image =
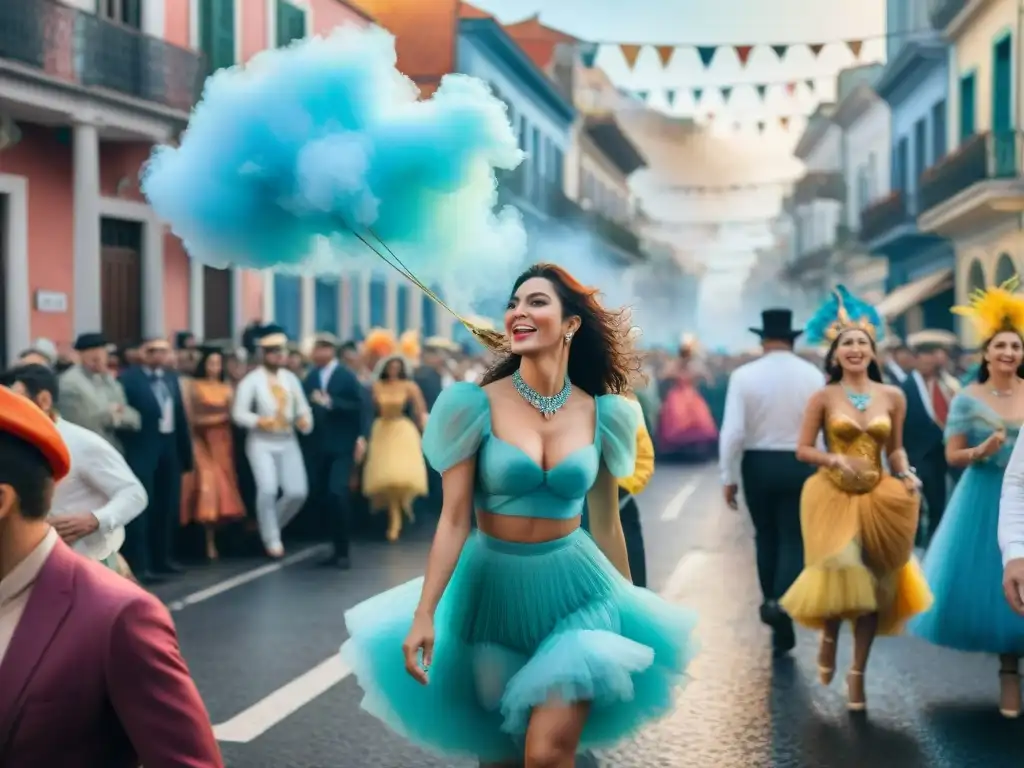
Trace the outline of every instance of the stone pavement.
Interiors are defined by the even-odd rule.
[[[822,689],[815,676],[816,637],[803,632],[793,658],[772,662],[767,631],[757,622],[757,594],[750,527],[744,514],[728,511],[720,501],[713,470],[662,466],[642,500],[651,587],[698,611],[701,651],[675,712],[617,749],[578,759],[577,768],[763,768],[1018,768],[1024,764],[1024,726],[998,716],[996,660],[933,649],[908,637],[878,641],[868,675],[869,713],[852,717],[846,710],[841,679]],[[422,573],[430,531],[422,530],[395,546],[361,541],[355,550],[354,569],[346,574],[315,569],[311,560],[296,563],[175,611],[183,648],[215,723],[225,723],[333,656],[344,637],[342,611],[362,599]],[[221,743],[228,768],[464,768],[473,762],[440,760],[410,746],[358,709],[360,691],[348,677],[291,712],[263,713],[267,728],[246,743]],[[175,601],[254,564],[225,565],[200,572],[165,598]],[[843,635],[839,669],[848,662],[849,638]],[[680,512],[673,502],[684,495],[687,501]]]

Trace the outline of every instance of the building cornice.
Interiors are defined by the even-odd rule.
[[[885,67],[875,89],[879,96],[891,104],[903,101],[907,92],[903,85],[921,79],[920,74],[930,72],[934,66],[945,64],[947,57],[946,45],[938,32],[930,32],[920,38],[907,41],[900,49],[897,54]]]

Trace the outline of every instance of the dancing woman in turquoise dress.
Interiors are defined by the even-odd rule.
[[[974,381],[953,398],[945,430],[947,463],[954,467],[965,467],[924,559],[923,568],[934,595],[932,608],[911,622],[910,632],[932,643],[962,651],[1000,655],[1000,710],[1005,717],[1017,718],[1021,711],[1019,659],[1024,653],[1024,619],[1013,612],[1002,594],[1003,567],[997,539],[998,514],[1003,476],[1024,419],[1024,382],[1021,377],[1024,358],[1024,300],[1004,287],[976,294],[972,306],[959,310],[976,321],[984,355]]]
[[[344,616],[350,636],[341,651],[365,693],[362,707],[412,742],[448,755],[469,755],[490,766],[523,765],[534,768],[571,766],[576,752],[617,742],[672,709],[692,652],[692,614],[632,585],[618,509],[616,479],[633,474],[639,416],[621,395],[637,368],[623,314],[602,309],[591,291],[553,265],[534,265],[516,280],[504,315],[507,351],[479,385],[460,382],[445,390],[432,409],[422,443],[426,457],[443,478],[443,508],[424,577],[358,604]],[[590,536],[578,527],[585,499],[590,510]],[[474,508],[479,526],[470,529]]]

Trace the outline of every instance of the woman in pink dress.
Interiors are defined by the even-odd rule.
[[[717,450],[718,430],[709,406],[698,390],[698,385],[706,373],[700,360],[695,357],[696,341],[692,336],[684,336],[677,357],[668,363],[662,375],[662,379],[671,382],[659,415],[657,435],[657,451],[664,456],[700,460],[712,458]]]

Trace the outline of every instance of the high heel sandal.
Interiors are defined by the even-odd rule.
[[[827,686],[833,681],[835,672],[833,657],[833,667],[826,667],[820,663],[821,650],[819,646],[819,657],[818,670],[819,680],[822,685]],[[835,645],[836,639],[823,634],[821,638],[821,643],[826,644]]]
[[[1002,700],[1004,696],[1004,686],[1009,685],[1003,681],[1008,678],[1013,678],[1014,686],[1014,692],[1016,696],[1017,705],[1016,709],[1010,709],[1000,706],[1000,713],[1004,718],[1011,719],[1015,719],[1019,717],[1021,713],[1020,700],[1020,676],[1018,672],[1007,670],[1001,670],[999,673],[1001,688],[1000,695]]]
[[[852,670],[848,671],[847,680],[847,709],[851,712],[861,712],[865,711],[867,707],[866,700],[866,690],[864,693],[864,699],[860,701],[854,701],[851,696],[850,677],[857,677],[861,678],[863,684],[864,671]]]

